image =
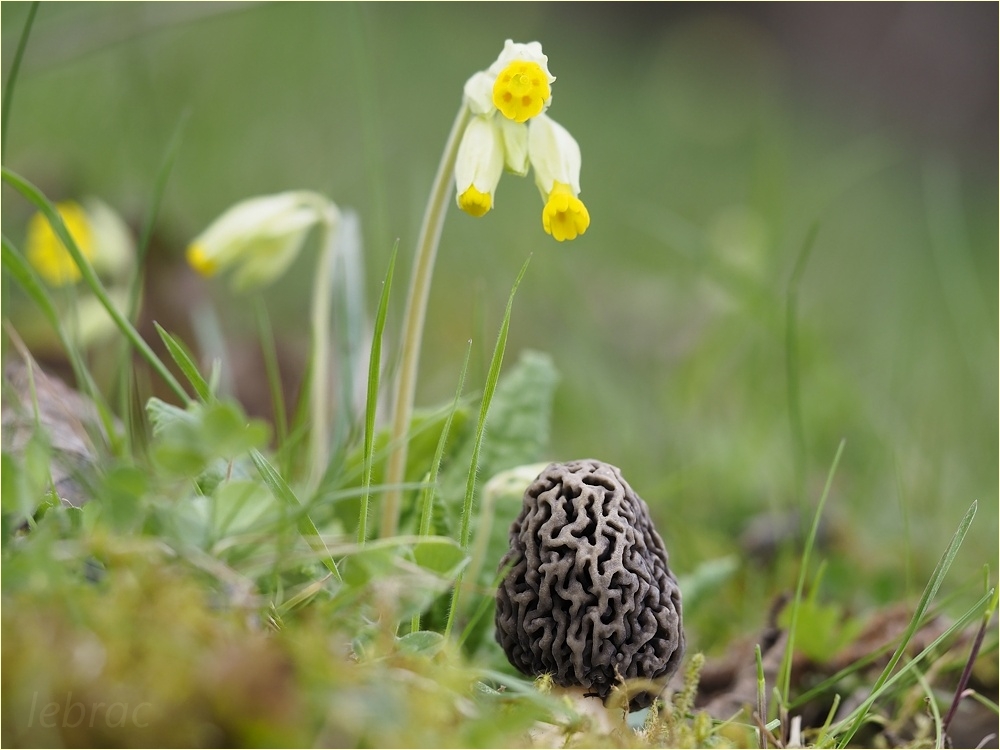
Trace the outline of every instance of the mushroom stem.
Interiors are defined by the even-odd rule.
[[[557,747],[566,746],[573,737],[582,734],[594,737],[605,737],[627,728],[624,714],[617,716],[618,712],[608,708],[600,697],[579,686],[569,687],[552,686],[552,695],[562,697],[570,708],[585,721],[579,724],[573,716],[566,716],[561,726],[540,722],[529,732],[533,745],[537,747]]]
[[[591,732],[606,735],[625,725],[624,716],[614,716],[619,712],[614,712],[607,707],[602,699],[585,688],[581,687],[569,687],[567,688],[557,688],[558,692],[567,697],[571,702],[576,711],[590,720]]]

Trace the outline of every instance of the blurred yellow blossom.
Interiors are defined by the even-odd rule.
[[[81,277],[80,271],[66,247],[50,225],[46,217],[39,212],[32,216],[27,225],[26,256],[29,262],[51,286],[61,286],[77,282]],[[94,255],[94,246],[91,227],[84,209],[77,202],[67,201],[56,204],[56,208],[67,230],[85,257],[92,259]]]
[[[295,259],[311,229],[319,222],[335,225],[340,215],[337,207],[325,197],[309,191],[291,191],[246,199],[229,208],[192,241],[186,252],[188,263],[202,276],[211,276],[223,270],[235,269],[234,286],[239,289],[262,286],[277,279]]]
[[[70,235],[99,276],[115,281],[124,281],[135,262],[135,249],[131,234],[123,219],[109,206],[96,198],[88,197],[80,203],[69,201],[59,203],[55,206]],[[47,283],[53,286],[62,286],[79,282],[81,273],[69,252],[42,213],[37,213],[27,222],[26,257]]]

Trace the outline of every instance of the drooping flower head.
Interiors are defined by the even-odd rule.
[[[202,276],[211,276],[223,270],[234,269],[234,286],[239,289],[262,286],[278,278],[295,259],[312,227],[321,221],[336,223],[339,213],[333,203],[318,194],[307,191],[292,191],[247,199],[232,206],[191,242],[186,253],[188,263]]]
[[[558,240],[572,239],[585,232],[590,223],[589,214],[579,197],[581,160],[579,146],[567,130],[546,115],[552,100],[551,85],[555,80],[548,68],[548,59],[538,42],[523,44],[507,40],[499,57],[487,70],[475,73],[464,86],[464,101],[472,116],[462,136],[455,164],[456,202],[462,210],[478,218],[493,208],[495,191],[504,170],[523,177],[532,166],[545,203],[542,217],[544,230]]]

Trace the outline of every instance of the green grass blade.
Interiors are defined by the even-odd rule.
[[[513,302],[516,292],[530,261],[530,256],[522,266],[511,290],[498,336],[483,392],[480,409],[463,507],[460,540],[463,549],[468,549],[471,525],[471,512],[480,451],[490,404],[498,382],[508,334]]]
[[[782,699],[782,704],[787,706],[789,699],[792,661],[799,608],[803,592],[811,554],[814,546],[822,513],[831,488],[834,477],[842,455],[846,440],[842,439],[839,445],[829,472],[820,500],[813,518],[812,526],[804,547],[795,596],[791,605],[788,633],[779,680],[779,693]]]
[[[359,517],[358,532],[358,542],[362,545],[366,541],[373,465],[375,426],[381,368],[381,355],[384,331],[395,265],[399,245],[398,239],[393,248],[383,285],[377,310],[369,360],[365,422],[363,466],[363,492]]]
[[[477,424],[461,519],[460,543],[463,550],[468,549],[471,525],[472,506],[480,452],[490,405],[498,380],[505,350],[513,303],[516,292],[530,262],[530,255],[521,268],[511,290],[498,336],[482,396],[479,416]],[[451,633],[462,588],[463,577],[461,574],[455,584],[445,632],[447,638]]]
[[[866,710],[859,712],[850,728],[842,737],[838,746],[843,749],[864,722],[867,711],[867,707],[871,705],[889,681],[889,677],[905,651],[906,647],[916,632],[923,616],[937,592],[955,558],[975,515],[978,503],[974,501],[960,523],[948,547],[938,563],[923,593],[912,618],[903,635],[900,643],[887,665],[873,686],[870,696],[862,705]],[[916,660],[903,668],[908,669]]]
[[[931,654],[941,644],[963,628],[975,618],[980,616],[994,594],[992,590],[985,594],[957,620],[890,678],[884,681],[877,690],[873,690],[869,697],[833,728],[830,733],[835,734],[843,727],[850,725],[850,727],[838,742],[837,748],[845,748],[859,728],[864,724],[871,706],[884,694],[893,688],[919,664],[923,658]]]
[[[761,649],[759,643],[755,645],[755,655],[757,676],[756,709],[759,720],[763,724],[767,723],[766,691],[766,686],[765,675],[763,666]],[[763,732],[759,732],[759,742],[760,748],[766,750],[767,746],[767,740]]]
[[[142,270],[148,253],[149,245],[158,216],[166,186],[177,158],[184,130],[191,112],[186,109],[182,114],[169,141],[161,164],[156,174],[150,199],[148,211],[141,226],[136,249],[137,270],[129,298],[128,315],[130,320],[135,321],[137,317],[143,276]]]
[[[257,296],[255,303],[258,333],[258,338],[260,342],[266,377],[274,415],[275,435],[275,444],[280,447],[285,445],[288,432],[287,410],[281,380],[281,376],[273,330],[267,310],[261,298]]]
[[[154,320],[154,325],[156,330],[172,358],[190,383],[199,399],[206,402],[210,400],[212,395],[209,385],[199,371],[190,353],[183,344],[172,336]]]
[[[189,113],[185,110],[169,143],[162,163],[156,174],[149,207],[140,230],[136,251],[136,261],[135,270],[129,283],[129,292],[126,307],[126,317],[133,325],[138,326],[141,299],[145,276],[144,267],[150,240],[158,215],[166,185],[177,155],[182,133]],[[139,434],[138,430],[132,429],[130,405],[133,394],[137,392],[136,379],[136,370],[131,365],[129,346],[127,341],[122,341],[118,354],[118,365],[115,378],[111,384],[110,393],[117,393],[119,411],[130,423],[126,433],[134,438]]]
[[[454,415],[461,401],[461,395],[463,391],[472,351],[472,341],[469,340],[460,375],[459,381],[451,408],[445,421],[435,451],[427,484],[421,495],[421,513],[418,533],[422,536],[429,535],[433,516],[433,503],[439,471]]]
[[[284,504],[299,513],[298,520],[298,529],[308,544],[320,557],[322,563],[338,581],[342,581],[338,568],[315,525],[292,490],[280,475],[261,453],[256,450],[251,450],[250,455],[253,462],[262,478],[276,498]]]
[[[997,703],[973,689],[967,689],[966,694],[969,698],[975,700],[993,713],[1000,716],[1000,704]]]
[[[190,402],[190,398],[178,381],[131,324],[112,302],[93,268],[65,227],[61,217],[53,205],[34,185],[4,166],[0,171],[4,181],[13,187],[34,205],[47,219],[54,232],[64,244],[78,267],[84,281],[115,323],[121,332],[178,397],[184,403]]]
[[[2,114],[0,114],[0,161],[6,162],[6,147],[9,118],[11,110],[11,104],[17,81],[20,67],[34,20],[39,4],[37,0],[32,2],[20,36],[14,57],[11,63],[10,72],[4,86],[4,92],[2,100]]]
[[[422,537],[430,534],[433,516],[434,498],[437,491],[437,483],[440,466],[454,416],[460,403],[472,351],[472,341],[469,340],[460,375],[459,381],[451,408],[444,422],[431,464],[431,469],[425,486],[421,492],[420,507],[420,519],[418,529],[418,535]],[[411,621],[411,633],[420,630],[420,615],[416,614]]]

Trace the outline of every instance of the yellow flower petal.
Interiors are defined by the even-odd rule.
[[[473,186],[471,186],[458,197],[458,205],[464,211],[475,217],[480,217],[486,214],[492,207],[492,200],[489,193],[482,193]]]
[[[584,233],[591,223],[589,213],[581,200],[573,194],[569,186],[557,181],[543,209],[542,218],[544,230],[558,241],[571,240]]]
[[[29,221],[27,229],[26,256],[29,262],[50,285],[59,286],[74,283],[81,278],[80,271],[69,252],[56,234],[43,214],[37,213]],[[91,228],[85,210],[75,202],[63,202],[55,206],[67,230],[85,257],[89,259],[93,258],[94,252]]]
[[[203,246],[197,243],[189,246],[186,252],[186,258],[189,264],[195,270],[202,276],[209,277],[215,274],[218,269],[218,264],[211,259]]]
[[[497,77],[493,89],[493,102],[505,117],[520,123],[540,114],[551,95],[551,88],[546,73],[537,63],[523,60],[514,60]]]

